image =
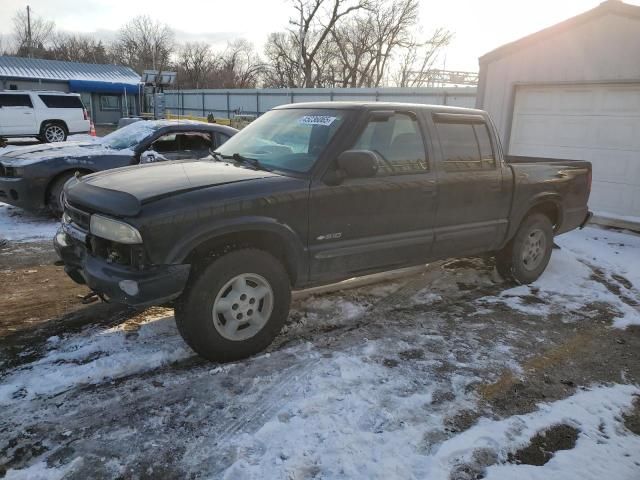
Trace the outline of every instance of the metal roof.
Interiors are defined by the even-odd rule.
[[[121,83],[133,85],[140,83],[140,76],[129,67],[118,65],[95,64],[50,60],[4,56],[0,56],[0,77],[19,79],[30,79],[56,81],[67,81],[71,80],[94,81],[113,83]]]
[[[536,42],[556,34],[564,32],[568,29],[607,14],[619,15],[631,18],[640,19],[640,7],[635,5],[627,4],[619,0],[605,0],[601,4],[594,8],[576,16],[547,28],[524,37],[520,39],[497,48],[485,54],[479,58],[479,63],[482,65],[526,47]]]

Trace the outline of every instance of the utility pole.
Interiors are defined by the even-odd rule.
[[[304,43],[305,39],[303,25],[304,18],[303,15],[303,6],[301,2],[300,9],[300,30],[299,34],[300,52],[301,81],[299,87],[305,87],[305,83],[306,77],[304,69]]]
[[[26,10],[27,8],[27,47],[28,57],[32,59],[32,36],[31,29],[30,10],[30,6],[27,5]]]

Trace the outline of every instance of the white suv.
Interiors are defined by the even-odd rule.
[[[83,133],[89,132],[90,124],[86,110],[83,105],[79,94],[70,94],[52,91],[27,91],[5,90],[0,92],[0,137],[36,137],[47,143],[65,141],[68,134]]]

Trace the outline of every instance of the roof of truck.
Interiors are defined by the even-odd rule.
[[[416,109],[427,110],[437,112],[467,114],[485,114],[483,110],[461,107],[456,107],[441,105],[393,102],[369,102],[347,101],[331,101],[327,102],[312,102],[288,104],[275,107],[276,110],[283,109],[314,108],[318,109],[367,110],[394,109]]]

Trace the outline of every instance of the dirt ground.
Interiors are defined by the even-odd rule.
[[[429,272],[388,283],[296,300],[287,326],[264,356],[227,367],[215,367],[186,352],[167,364],[148,364],[121,375],[106,375],[104,380],[77,381],[74,385],[33,396],[25,390],[15,391],[0,423],[0,478],[10,469],[23,469],[43,460],[48,468],[75,465],[66,478],[216,478],[244,454],[249,464],[260,455],[254,451],[232,450],[226,443],[240,433],[252,435],[262,426],[262,419],[276,415],[283,424],[296,415],[280,412],[278,398],[299,387],[327,361],[341,361],[345,352],[366,351],[366,361],[380,370],[380,382],[403,382],[401,391],[394,390],[394,399],[436,384],[428,408],[442,417],[443,428],[426,429],[419,450],[424,452],[476,424],[480,416],[497,419],[534,412],[540,402],[558,401],[592,385],[640,384],[640,326],[612,330],[611,326],[621,307],[596,297],[581,307],[540,316],[489,301],[511,286],[498,279],[491,259],[473,258],[436,263]],[[61,338],[76,334],[86,339],[125,331],[122,349],[151,348],[154,356],[161,347],[182,353],[183,346],[173,327],[171,310],[157,308],[141,312],[114,305],[81,302],[88,289],[73,283],[57,265],[50,243],[7,243],[0,252],[0,381],[9,382],[20,372],[27,376],[45,362]],[[559,450],[574,448],[578,430],[561,424],[533,437],[529,445],[510,453],[507,462],[543,465]],[[631,308],[638,309],[640,293],[629,279],[592,267],[591,280]],[[103,357],[106,361],[120,352],[106,350],[103,344],[84,356],[63,356],[82,347],[81,341],[63,349],[52,365],[81,367]],[[485,467],[499,462],[495,453],[479,454],[480,460],[462,464],[449,475],[452,480],[483,478]],[[640,435],[640,397],[623,419],[627,429]],[[534,286],[517,299],[534,307],[542,301]],[[309,465],[298,468],[295,478],[322,476]],[[80,455],[84,462],[79,466],[71,461]],[[205,445],[218,445],[214,455]]]

